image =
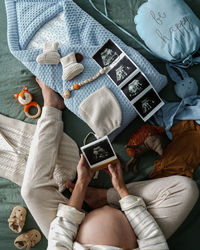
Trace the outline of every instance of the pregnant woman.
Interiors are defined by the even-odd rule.
[[[114,165],[109,165],[107,171],[110,175],[114,189],[95,189],[88,186],[92,178],[92,173],[85,159],[82,154],[77,169],[78,178],[75,185],[68,181],[66,185],[72,192],[71,196],[69,200],[59,192],[58,187],[52,176],[59,148],[61,136],[63,131],[63,123],[61,117],[62,113],[61,111],[65,106],[63,100],[60,96],[38,79],[36,79],[41,88],[44,100],[44,105],[41,118],[38,121],[36,130],[31,147],[21,192],[23,198],[28,208],[48,240],[48,250],[79,249],[144,249],[155,250],[168,249],[166,239],[170,237],[185,219],[191,210],[198,198],[198,189],[194,181],[186,177],[180,176],[174,176],[158,179],[131,183],[125,186],[121,166],[119,161]],[[87,214],[82,210],[82,206],[84,199],[94,210]]]

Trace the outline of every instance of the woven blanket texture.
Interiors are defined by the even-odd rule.
[[[8,29],[8,42],[11,53],[23,63],[34,75],[38,77],[53,89],[62,95],[64,89],[67,89],[74,84],[82,81],[88,79],[99,71],[99,67],[91,57],[108,39],[112,39],[135,63],[144,73],[158,92],[167,84],[167,78],[159,73],[144,57],[135,50],[128,46],[94,19],[85,12],[71,0],[37,0],[33,1],[27,0],[5,0],[7,13]],[[62,67],[60,63],[57,65],[41,65],[36,62],[36,57],[42,53],[42,48],[43,44],[41,44],[41,49],[28,50],[27,47],[32,38],[39,29],[47,22],[57,15],[64,10],[66,26],[66,31],[63,35],[67,37],[67,44],[62,44],[59,48],[59,52],[62,58],[73,51],[82,54],[84,58],[82,62],[85,68],[82,74],[69,81],[62,81]],[[84,86],[78,91],[74,91],[69,99],[65,99],[65,106],[81,118],[78,112],[79,104],[95,91],[105,85],[111,90],[118,100],[122,110],[122,126],[112,133],[113,138],[123,130],[137,115],[133,106],[117,86],[111,80],[107,75],[104,75],[93,82]]]

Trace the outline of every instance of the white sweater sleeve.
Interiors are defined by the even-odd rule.
[[[51,222],[48,238],[48,246],[47,250],[69,250],[73,249],[73,243],[76,237],[78,228],[85,216],[85,214],[70,206],[62,204],[59,204],[58,210],[57,213],[57,217]]]
[[[165,238],[159,227],[154,219],[148,211],[147,212],[146,206],[142,198],[131,195],[128,195],[123,198],[119,201],[121,206],[122,212],[123,210],[136,235],[138,239],[138,243],[139,249],[144,250],[165,250],[169,249]]]

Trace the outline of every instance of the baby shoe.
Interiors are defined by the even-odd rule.
[[[78,75],[83,71],[84,67],[82,64],[78,63],[77,62],[74,51],[73,53],[72,51],[71,53],[64,57],[60,59],[61,63],[63,67],[63,73],[62,78],[65,82],[65,80],[70,80],[74,78],[74,77]]]
[[[24,226],[27,213],[26,209],[24,207],[20,206],[15,206],[17,207],[14,207],[12,211],[8,220],[9,224],[9,228],[14,232],[16,233],[20,233],[22,230]]]
[[[34,229],[27,231],[27,232],[20,235],[15,239],[14,244],[18,249],[24,249],[29,250],[30,248],[35,246],[41,239],[41,235],[39,231],[35,229]]]
[[[46,43],[44,44],[43,53],[39,55],[36,59],[37,63],[42,64],[58,64],[60,60],[60,55],[57,50],[58,50],[58,44],[59,46],[58,42],[53,42],[55,43]]]

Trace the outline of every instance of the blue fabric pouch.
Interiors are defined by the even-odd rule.
[[[71,0],[5,0],[6,5],[8,25],[8,39],[9,47],[14,56],[20,60],[32,73],[38,77],[53,89],[62,95],[64,89],[68,89],[76,83],[86,80],[95,75],[100,69],[91,56],[109,39],[112,39],[135,63],[141,69],[158,92],[167,84],[167,78],[159,73],[145,58],[134,49],[129,47],[113,34],[107,30],[100,24],[85,12]],[[57,65],[41,65],[36,62],[37,56],[42,53],[42,49],[27,50],[27,46],[32,38],[42,25],[50,20],[62,11],[64,11],[66,26],[66,33],[62,35],[67,36],[67,43],[59,47],[59,54],[63,57],[74,51],[82,54],[84,58],[81,63],[84,65],[84,71],[72,80],[66,81],[62,81],[62,67],[60,63]],[[122,113],[122,119],[121,126],[110,134],[111,139],[121,132],[137,115],[131,103],[121,91],[105,73],[93,82],[84,86],[78,91],[73,91],[70,99],[65,99],[65,103],[68,108],[79,117],[83,119],[78,111],[81,103],[97,90],[105,86],[113,93],[120,105]],[[106,119],[109,117],[103,117]]]
[[[136,29],[139,35],[143,40],[147,46],[151,49],[153,53],[167,61],[174,62],[179,62],[186,63],[187,58],[192,55],[199,50],[200,46],[200,21],[197,17],[189,7],[183,0],[149,0],[140,7],[137,14],[134,19],[136,25]],[[200,58],[198,58],[198,59],[200,63]]]
[[[105,14],[98,10],[92,0],[88,0],[94,8],[121,30],[133,39],[148,52],[166,62],[174,63],[178,66],[183,67],[188,67],[194,64],[200,63],[200,56],[198,53],[200,46],[200,21],[187,4],[182,0],[148,0],[139,7],[137,14],[133,19],[136,25],[136,29],[138,34],[144,43],[114,22],[113,20],[109,18],[107,8],[107,0],[104,0]]]

